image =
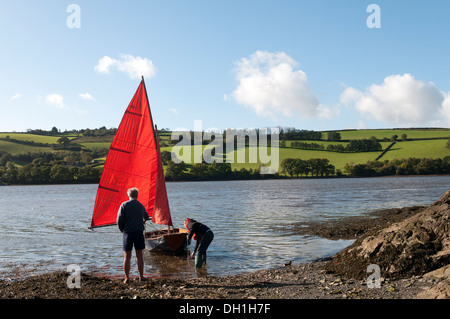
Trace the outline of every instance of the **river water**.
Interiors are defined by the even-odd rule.
[[[294,262],[306,262],[333,254],[352,243],[348,240],[333,241],[312,236],[293,235],[280,231],[280,226],[296,222],[360,215],[378,209],[431,204],[450,188],[450,176],[412,177],[316,179],[168,183],[167,188],[174,224],[179,228],[187,216],[209,225],[216,236],[209,249],[207,266],[199,273],[219,276],[277,267],[290,260]],[[121,234],[115,226],[89,230],[96,193],[97,185],[48,185],[44,186],[0,186],[0,279],[9,278],[13,279],[56,270],[65,270],[69,264],[77,264],[82,270],[110,276],[122,276],[122,265]],[[149,276],[182,276],[186,277],[199,275],[194,268],[193,262],[185,257],[163,256],[145,253],[145,273]],[[135,264],[133,259],[131,275],[136,275]],[[153,225],[147,225],[147,230],[151,230]]]

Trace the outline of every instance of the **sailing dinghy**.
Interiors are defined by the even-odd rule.
[[[141,82],[126,110],[110,147],[105,163],[98,189],[90,228],[115,225],[118,211],[121,203],[128,200],[127,189],[134,187],[138,188],[139,192],[138,200],[145,206],[153,224],[166,225],[166,229],[145,232],[146,250],[173,253],[178,253],[183,251],[187,245],[186,236],[187,230],[173,227],[166,189],[157,129],[153,122],[143,76]]]

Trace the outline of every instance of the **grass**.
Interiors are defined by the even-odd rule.
[[[51,147],[36,146],[32,146],[20,144],[17,143],[0,140],[0,151],[8,152],[12,155],[16,155],[30,152],[34,153],[39,152],[52,152],[55,150],[50,146]]]
[[[364,139],[368,139],[372,136],[374,136],[378,139],[388,138],[389,140],[393,135],[397,135],[400,140],[402,134],[406,134],[408,139],[433,138],[450,138],[450,129],[414,129],[410,130],[406,129],[381,129],[379,130],[346,130],[338,131],[341,135],[341,140]],[[326,134],[325,132],[323,138],[326,138]]]
[[[333,152],[312,150],[305,150],[286,147],[287,148],[279,148],[279,165],[286,158],[299,158],[305,160],[316,158],[325,158],[329,159],[330,163],[335,166],[336,169],[340,169],[342,170],[346,163],[352,162],[356,164],[365,163],[368,161],[375,160],[381,152],[344,153]],[[271,153],[264,149],[256,148],[246,148],[244,161],[240,160],[237,154],[234,154],[234,163],[231,163],[231,168],[239,170],[242,168],[251,169],[257,169],[261,165],[260,154],[268,156],[272,160]],[[256,163],[250,163],[249,156],[251,153],[255,154],[257,161]],[[163,150],[177,152],[176,147],[173,151],[172,147],[165,147],[160,149]],[[191,164],[193,161],[194,150],[192,145],[190,146],[191,158]],[[386,146],[390,144],[385,142]],[[203,145],[203,150],[206,148]]]
[[[450,155],[450,150],[446,147],[447,139],[442,139],[450,136],[450,129],[382,129],[378,130],[339,130],[342,140],[369,138],[374,135],[377,139],[390,138],[395,134],[400,138],[402,134],[406,134],[408,139],[428,139],[426,140],[416,140],[398,141],[380,160],[386,160],[411,157],[422,158],[442,158]],[[346,163],[362,164],[376,159],[381,152],[341,153],[325,151],[296,149],[289,147],[292,141],[286,141],[287,147],[279,148],[279,164],[286,158],[300,158],[306,160],[313,158],[327,158],[336,168],[342,170]],[[12,139],[21,140],[38,143],[48,143],[50,147],[25,145],[4,140],[0,140],[0,151],[5,151],[13,155],[31,152],[54,152],[50,144],[57,144],[57,140],[62,136],[47,136],[24,133],[0,133],[0,139],[8,136]],[[235,163],[231,163],[232,169],[250,168],[255,169],[260,166],[259,153],[263,149],[245,148],[245,163],[237,163],[238,159],[235,153]],[[111,137],[104,138],[92,137],[82,137],[73,141],[80,144],[85,149],[109,149]],[[322,144],[325,148],[330,144],[341,144],[345,146],[348,142],[308,141],[303,142]],[[256,152],[258,159],[257,163],[249,163],[249,152]],[[160,137],[160,141],[167,143],[170,139],[171,133],[165,132]],[[176,147],[161,147],[161,151],[177,152]],[[391,142],[380,142],[384,150]],[[194,150],[191,145],[191,164],[193,161]],[[74,140],[77,136],[67,136]],[[326,139],[326,131],[322,135]],[[204,145],[202,149],[209,147]]]
[[[422,140],[418,141],[414,141],[398,142],[380,159],[387,160],[399,158],[407,158],[411,157],[420,158],[442,158],[450,155],[450,150],[446,146],[447,140]]]
[[[39,135],[24,133],[0,133],[0,138],[5,138],[8,136],[12,139],[26,141],[38,143],[58,144],[57,140],[61,137],[59,136],[49,136]]]
[[[84,142],[82,143],[78,143],[84,148],[86,148],[91,150],[98,149],[109,149],[111,142],[91,142],[93,143],[88,142]]]

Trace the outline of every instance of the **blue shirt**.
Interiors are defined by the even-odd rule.
[[[119,209],[117,217],[117,224],[121,232],[129,233],[132,232],[140,232],[144,231],[144,225],[145,221],[149,219],[148,213],[143,205],[136,199],[132,199],[122,203]]]

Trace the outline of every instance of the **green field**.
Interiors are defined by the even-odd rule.
[[[109,148],[111,144],[110,142],[96,142],[88,143],[90,142],[85,142],[83,143],[79,143],[81,146],[87,149],[93,150],[94,149],[109,149]]]
[[[335,141],[304,141],[302,142],[321,144],[325,148],[330,144],[341,144],[345,147],[348,140],[357,139],[368,139],[373,136],[380,140],[383,150],[390,145],[391,141],[382,141],[386,138],[390,140],[393,135],[399,136],[397,142],[380,160],[387,160],[414,157],[419,158],[443,158],[450,155],[450,151],[447,147],[447,142],[450,135],[450,129],[391,129],[387,130],[344,130],[338,131],[341,135],[343,142]],[[58,139],[62,136],[67,136],[85,150],[108,149],[113,136],[97,137],[80,137],[73,135],[44,136],[25,133],[0,133],[0,152],[6,152],[12,155],[42,152],[54,152],[52,145],[58,144]],[[305,160],[316,158],[327,158],[336,169],[342,170],[347,163],[361,164],[374,160],[380,155],[382,151],[372,152],[346,153],[331,152],[324,150],[304,150],[290,147],[292,141],[286,140],[286,147],[279,147],[279,164],[286,158],[299,158]],[[240,162],[235,153],[235,161],[231,164],[233,169],[250,168],[255,169],[259,167],[261,163],[258,157],[257,163],[249,163],[249,152],[259,153],[259,148],[246,148],[245,150],[245,162]],[[171,132],[164,132],[160,134],[160,142],[166,145],[178,142],[170,141]],[[161,147],[162,151],[176,152],[176,147],[167,146]],[[6,140],[7,136],[12,140],[19,140],[28,142],[24,144]],[[194,150],[191,145],[191,164],[193,161]],[[406,134],[406,140],[401,140],[402,134]],[[326,139],[326,132],[323,132],[323,139]],[[29,142],[40,143],[34,146]],[[212,146],[203,146],[204,149]],[[44,144],[48,142],[48,147]]]
[[[343,169],[346,163],[352,162],[356,164],[365,163],[368,161],[375,160],[381,152],[372,152],[350,153],[344,153],[310,150],[306,150],[290,148],[279,148],[279,161],[280,165],[284,158],[299,158],[305,160],[316,158],[325,158],[329,159],[330,163],[335,166],[336,169]],[[245,148],[245,162],[240,161],[236,154],[234,156],[234,163],[231,163],[231,167],[238,170],[242,168],[251,169],[258,169],[261,164],[259,157],[259,152],[262,151],[262,154],[267,154],[265,150],[261,150],[258,148]],[[257,163],[250,163],[249,157],[249,152],[254,152],[257,157]],[[160,150],[172,151],[172,147],[164,147]],[[191,145],[191,154],[192,160],[194,151]],[[450,152],[450,150],[446,149]]]
[[[286,158],[299,158],[305,160],[316,158],[327,158],[336,169],[343,169],[346,163],[362,164],[376,159],[381,153],[381,151],[373,152],[343,153],[326,151],[297,149],[288,147],[279,148],[279,164]],[[447,140],[438,139],[438,140],[402,141],[395,144],[380,160],[388,160],[398,158],[406,158],[410,157],[423,158],[442,158],[446,156],[450,156],[450,150],[446,146]],[[255,169],[260,166],[259,156],[260,148],[245,148],[245,162],[239,162],[236,153],[234,157],[234,163],[231,164],[232,169],[250,168]],[[250,163],[249,156],[250,151],[256,153],[258,157],[258,163]],[[176,148],[168,147],[163,147],[161,151],[176,151]],[[383,150],[392,142],[381,142]],[[331,143],[336,144],[339,142],[325,142],[317,141],[317,144],[327,144]],[[191,145],[191,162],[193,162],[194,150]]]
[[[447,140],[440,139],[438,140],[430,140],[408,141],[397,142],[382,158],[384,160],[389,160],[399,158],[434,158],[442,158],[450,155],[450,150],[446,146]]]
[[[341,135],[341,140],[364,139],[368,139],[374,135],[377,139],[389,138],[388,139],[397,134],[399,140],[403,134],[406,134],[408,139],[450,138],[450,129],[435,129],[437,130],[429,129],[380,129],[378,130],[344,130],[338,131]],[[323,139],[326,139],[326,133],[323,134]]]
[[[12,154],[10,155],[24,154],[22,153],[33,152],[31,153],[38,152],[52,152],[54,151],[52,147],[31,146],[17,143],[0,140],[0,152],[6,152]]]
[[[32,142],[39,143],[57,144],[57,140],[61,137],[59,136],[49,136],[39,135],[24,133],[0,133],[0,138],[7,138],[8,135],[11,139],[13,139]]]

